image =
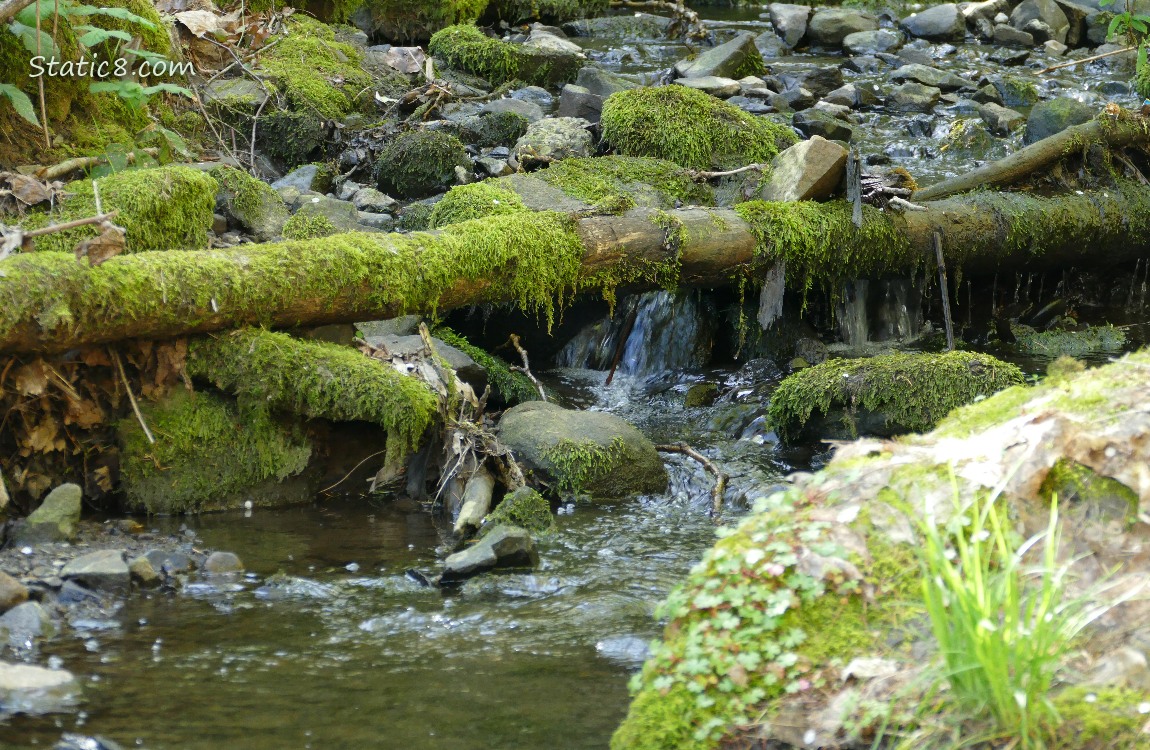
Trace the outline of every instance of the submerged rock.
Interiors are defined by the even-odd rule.
[[[82,490],[77,484],[67,483],[57,487],[47,496],[38,508],[34,511],[14,530],[12,538],[15,544],[31,544],[70,541],[75,538],[82,508]]]
[[[535,544],[527,530],[512,526],[500,525],[494,527],[473,545],[460,552],[450,555],[445,561],[445,569],[440,581],[447,582],[458,581],[485,571],[496,568],[524,568],[535,567],[539,560]]]
[[[0,661],[0,711],[7,714],[16,713],[38,714],[58,711],[70,707],[79,695],[80,687],[74,676],[66,670],[54,670],[26,664],[17,664]]]
[[[244,565],[240,558],[234,553],[225,551],[217,551],[210,554],[205,561],[203,567],[204,572],[210,574],[222,574],[239,573],[244,571]]]
[[[4,571],[0,571],[0,613],[5,612],[28,600],[28,589],[21,583]]]

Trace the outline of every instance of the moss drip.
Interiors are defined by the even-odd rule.
[[[624,445],[622,438],[616,437],[611,444],[604,446],[592,441],[577,442],[567,439],[563,439],[544,451],[543,456],[552,465],[559,492],[564,495],[580,495],[586,486],[609,474],[623,457]]]
[[[539,400],[538,392],[526,375],[511,370],[509,365],[503,360],[470,343],[466,338],[444,325],[433,330],[434,336],[465,353],[486,371],[488,382],[499,397],[507,404],[511,405],[528,401]]]

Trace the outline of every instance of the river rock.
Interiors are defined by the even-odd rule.
[[[859,84],[849,83],[829,93],[824,97],[823,101],[852,108],[874,106],[879,102],[873,84],[865,83]]]
[[[578,71],[575,84],[585,88],[593,94],[605,98],[616,92],[630,89],[639,88],[639,84],[623,76],[590,66],[585,66]]]
[[[373,187],[363,187],[354,193],[350,200],[358,211],[381,214],[390,212],[398,206],[398,201]]]
[[[770,20],[776,31],[789,48],[794,48],[800,43],[806,34],[811,10],[810,6],[781,3],[772,3],[769,7]]]
[[[530,470],[555,483],[560,492],[591,495],[595,499],[610,499],[665,491],[668,480],[665,468],[653,444],[638,430],[621,418],[608,413],[569,410],[548,402],[527,402],[505,412],[498,426],[499,437]]]
[[[761,56],[764,60],[773,59],[785,56],[789,54],[791,50],[784,41],[771,31],[765,31],[757,36],[755,39],[756,46]]]
[[[366,343],[387,353],[389,357],[400,357],[411,360],[422,355],[426,349],[421,335],[388,333],[391,327],[383,326],[366,330],[361,326]],[[436,351],[461,378],[475,389],[477,393],[481,393],[487,383],[487,371],[468,355],[459,349],[433,336],[432,341]],[[397,324],[396,330],[404,330],[401,324]],[[403,319],[393,319],[399,321]]]
[[[92,552],[76,558],[67,563],[60,573],[61,578],[78,582],[93,590],[125,595],[130,590],[130,572],[122,550],[111,549]]]
[[[157,585],[162,581],[162,577],[160,573],[146,556],[140,555],[132,560],[129,565],[129,569],[132,579],[138,584],[145,587],[149,587]]]
[[[895,88],[888,98],[888,105],[894,110],[900,112],[930,112],[941,97],[941,91],[938,87],[928,86],[915,82],[909,82]]]
[[[817,66],[779,77],[785,88],[801,88],[810,91],[815,98],[819,98],[843,85],[844,81],[843,73],[838,67],[828,66]]]
[[[314,164],[308,164],[296,168],[283,177],[271,183],[271,187],[278,191],[289,187],[297,189],[302,193],[311,191],[319,173],[319,167]]]
[[[816,9],[809,22],[807,32],[812,45],[827,48],[839,48],[847,35],[856,32],[878,30],[878,19],[869,13],[843,8],[824,8]]]
[[[1015,110],[992,103],[978,105],[978,112],[990,131],[999,136],[1007,136],[1026,121],[1026,117]]]
[[[558,115],[562,117],[571,117],[580,118],[592,123],[598,123],[601,117],[602,108],[604,99],[582,86],[575,84],[566,84],[561,91]]]
[[[77,484],[67,483],[57,487],[48,495],[37,509],[30,514],[14,532],[12,541],[18,545],[70,541],[74,538],[81,513],[82,491]]]
[[[697,78],[682,78],[675,80],[675,84],[702,91],[718,98],[727,99],[741,93],[742,87],[738,81],[728,78],[713,76],[706,76]]]
[[[844,176],[847,156],[846,149],[815,134],[809,139],[790,147],[779,154],[773,161],[770,179],[759,195],[762,200],[773,201],[820,200],[829,197],[838,187]]]
[[[682,78],[700,78],[712,76],[738,79],[749,74],[759,74],[766,68],[755,43],[755,35],[745,31],[729,41],[698,54],[694,59],[680,61],[674,66],[675,73]]]
[[[4,634],[8,644],[16,648],[27,648],[32,641],[41,638],[49,638],[55,635],[56,629],[49,614],[39,602],[27,601],[9,610],[0,617],[0,634]]]
[[[510,98],[533,103],[545,110],[553,106],[554,102],[554,98],[550,92],[543,88],[538,86],[528,86],[517,90],[510,93]]]
[[[952,3],[947,3],[934,6],[920,12],[912,14],[901,21],[900,28],[911,36],[936,41],[961,41],[965,35],[965,20],[957,5]]]
[[[998,24],[994,27],[992,39],[995,45],[1017,47],[1033,47],[1035,44],[1035,39],[1030,33],[1015,28],[1006,24]]]
[[[445,561],[445,569],[441,580],[445,582],[458,581],[490,569],[502,567],[535,567],[539,560],[535,544],[529,533],[524,529],[518,527],[501,525],[493,528],[476,543],[460,552],[448,556]]]
[[[0,571],[0,613],[6,612],[28,600],[28,589],[21,583],[4,571]]]
[[[531,123],[537,122],[543,119],[545,115],[543,109],[536,103],[519,99],[504,98],[488,102],[480,109],[480,113],[500,113],[509,112],[523,116]]]
[[[19,664],[0,661],[0,705],[5,713],[21,713],[36,714],[58,711],[72,704],[79,693],[79,686],[73,674],[65,670],[54,670],[27,664]]]
[[[537,167],[568,158],[589,157],[593,151],[593,141],[590,133],[591,123],[584,119],[571,117],[557,117],[534,123],[529,127],[527,133],[516,142],[513,154],[520,164],[526,167]]]
[[[354,231],[358,228],[358,211],[354,203],[350,201],[343,201],[316,193],[302,197],[297,213],[306,216],[323,216],[340,232]]]
[[[930,87],[935,87],[943,91],[953,91],[967,89],[972,91],[978,89],[975,83],[949,72],[932,67],[915,63],[911,63],[902,66],[891,73],[890,78],[894,81],[914,81]]]
[[[811,108],[795,113],[792,119],[793,126],[807,138],[819,136],[825,139],[849,142],[853,136],[853,128],[847,123],[827,112],[820,109]]]
[[[1054,0],[1024,0],[1010,12],[1010,25],[1016,29],[1031,33],[1037,42],[1043,42],[1049,39],[1054,39],[1062,43],[1066,42],[1070,24],[1066,15]],[[1040,30],[1040,34],[1035,34],[1036,29]],[[1031,24],[1036,21],[1041,25]]]
[[[203,568],[204,572],[210,574],[222,574],[239,573],[244,571],[244,565],[240,558],[234,553],[226,551],[215,551],[209,555],[205,561]]]
[[[870,55],[880,52],[887,52],[898,49],[903,42],[902,36],[897,32],[887,29],[879,29],[877,30],[856,32],[848,35],[843,39],[842,46],[845,53],[849,55]]]
[[[189,572],[195,568],[195,561],[185,553],[174,550],[153,549],[145,552],[144,556],[151,564],[154,569],[166,575],[176,575]]]
[[[1068,97],[1059,97],[1054,99],[1040,102],[1034,105],[1026,121],[1026,130],[1023,141],[1028,144],[1038,141],[1062,131],[1069,127],[1087,122],[1095,117],[1095,108]]]

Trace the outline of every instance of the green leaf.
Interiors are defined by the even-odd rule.
[[[43,31],[37,32],[33,25],[24,24],[18,21],[12,21],[9,26],[9,30],[20,38],[23,45],[27,51],[33,54],[40,54],[50,58],[59,55],[59,50],[50,34]],[[39,50],[36,44],[39,38]]]
[[[163,83],[143,88],[143,93],[149,96],[159,92],[163,92],[181,95],[192,98],[193,94],[189,89],[170,83]]]
[[[16,14],[15,19],[23,24],[34,27],[36,24],[36,18],[37,4],[33,3]],[[52,18],[56,13],[56,9],[57,3],[53,0],[42,0],[39,4],[39,16],[41,21]],[[71,9],[65,1],[60,0],[60,13],[63,15],[70,15]]]
[[[1107,37],[1119,33],[1120,27],[1123,27],[1127,20],[1124,14],[1114,17],[1108,26]]]
[[[30,98],[22,91],[12,84],[0,83],[0,96],[6,97],[10,100],[15,111],[24,119],[33,125],[39,127],[40,123],[36,115],[34,106]]]
[[[1133,18],[1130,22],[1130,26],[1141,33],[1146,33],[1148,28],[1145,22],[1137,18]]]
[[[119,30],[110,30],[97,27],[87,26],[76,26],[74,30],[86,32],[78,37],[78,41],[85,46],[90,48],[113,38],[127,42],[131,42],[133,37],[127,32]]]
[[[133,13],[123,8],[118,8],[112,7],[104,8],[87,5],[80,5],[71,9],[69,15],[85,16],[100,15],[126,21],[135,24],[139,25],[151,30],[156,28],[155,24],[147,19]]]

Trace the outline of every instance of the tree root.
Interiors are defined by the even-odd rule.
[[[673,444],[660,444],[655,446],[657,451],[685,455],[698,462],[710,473],[715,477],[715,484],[711,491],[712,503],[710,511],[711,518],[717,520],[721,516],[723,501],[723,497],[728,480],[726,474],[721,471],[715,463],[699,452],[685,443],[675,443]]]

